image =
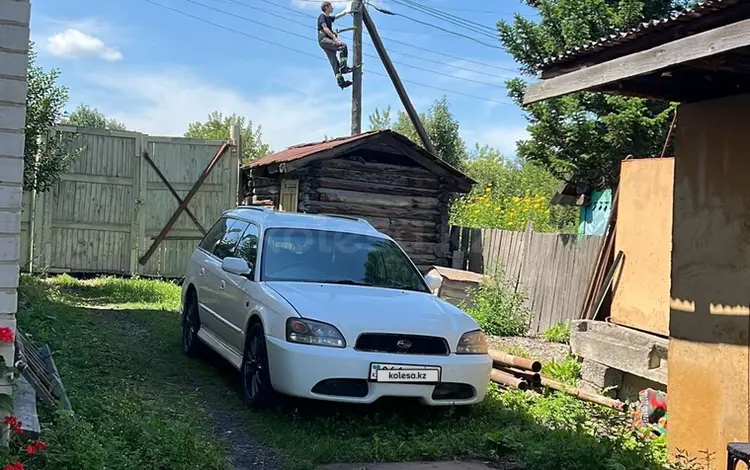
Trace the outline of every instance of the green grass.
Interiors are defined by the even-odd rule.
[[[568,385],[576,386],[577,382],[581,375],[581,364],[575,356],[570,355],[561,361],[557,361],[553,360],[547,363],[543,364],[541,374]]]
[[[547,341],[552,342],[564,344],[568,344],[570,339],[570,324],[567,322],[560,322],[545,330],[540,336]]]
[[[243,419],[247,432],[277,452],[284,469],[310,469],[323,463],[437,459],[446,458],[517,459],[531,470],[660,469],[665,457],[663,442],[642,442],[629,433],[626,422],[611,411],[585,403],[563,394],[539,395],[498,391],[492,386],[484,403],[468,409],[428,408],[401,401],[381,403],[366,407],[336,405],[288,399],[277,409],[265,412],[251,412],[240,401],[236,373],[209,352],[204,359],[189,359],[181,353],[178,315],[179,287],[169,283],[139,279],[127,280],[106,278],[80,282],[66,275],[44,281],[26,277],[22,280],[20,326],[38,341],[49,342],[77,415],[74,420],[52,413],[45,414],[45,435],[50,445],[45,468],[58,470],[111,469],[227,469],[227,447],[215,436],[208,411],[217,407]]]

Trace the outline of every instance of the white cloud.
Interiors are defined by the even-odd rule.
[[[95,57],[108,61],[120,61],[123,57],[122,53],[116,49],[109,47],[100,39],[74,28],[69,28],[62,32],[53,35],[48,38],[47,49],[54,56],[70,58]]]
[[[80,96],[81,101],[96,107],[109,117],[122,121],[131,129],[153,135],[182,136],[190,122],[203,121],[209,112],[216,110],[228,115],[235,113],[248,117],[256,125],[261,125],[264,138],[276,151],[292,145],[349,134],[349,95],[340,91],[332,80],[308,80],[295,89],[283,84],[294,81],[284,78],[291,76],[310,76],[309,71],[282,71],[277,83],[271,88],[279,90],[249,96],[235,89],[213,84],[197,76],[191,70],[174,68],[159,71],[135,70],[121,70],[90,75],[86,78],[93,87],[87,89],[88,96]]]

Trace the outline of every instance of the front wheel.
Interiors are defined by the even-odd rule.
[[[247,333],[243,357],[241,372],[243,395],[245,401],[254,408],[259,409],[272,405],[275,401],[276,395],[271,384],[266,344],[263,328],[260,323],[255,323]]]
[[[183,316],[182,326],[183,332],[183,339],[182,344],[184,353],[193,357],[197,356],[200,351],[201,341],[198,336],[199,322],[197,301],[194,295],[187,300],[187,302]]]

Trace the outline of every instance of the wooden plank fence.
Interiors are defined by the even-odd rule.
[[[155,275],[167,277],[181,277],[196,244],[223,211],[237,205],[239,177],[239,148],[232,146],[219,160],[188,205],[189,211],[182,212],[152,256],[143,264],[138,262],[179,206],[178,197],[185,198],[226,141],[150,136],[142,133],[59,126],[52,131],[77,135],[77,144],[84,150],[52,189],[44,193],[23,193],[21,257],[27,271],[56,273],[64,272]]]
[[[527,297],[527,305],[535,312],[530,325],[530,332],[539,333],[558,322],[577,319],[583,304],[590,278],[603,238],[599,236],[583,236],[535,232],[529,228],[524,232],[519,232],[495,229],[474,229],[453,226],[451,232],[451,242],[453,253],[453,268],[494,276],[501,274],[508,283]]]

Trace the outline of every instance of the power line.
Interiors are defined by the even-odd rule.
[[[159,3],[153,0],[142,0],[148,3],[173,12],[233,33],[240,35],[301,54],[311,57],[317,60],[327,61],[318,55],[259,37],[203,18]],[[448,89],[409,80],[402,79],[403,82],[426,88],[432,89],[455,95],[463,96],[487,102],[504,105],[510,105],[511,103]],[[381,73],[367,69],[367,73],[388,78],[387,74]]]
[[[441,7],[442,10],[459,11],[473,13],[485,13],[505,15],[513,15],[513,12],[506,12],[495,10],[482,10],[459,8],[451,8]],[[299,2],[312,3],[322,3],[321,0],[295,0]],[[349,0],[331,0],[331,3],[335,4],[342,3],[348,3]]]
[[[480,23],[459,17],[454,14],[444,12],[439,9],[422,4],[412,0],[391,0],[401,5],[424,13],[428,15],[445,21],[460,27],[464,27],[468,30],[487,35],[488,34],[495,38],[497,33],[497,29]]]
[[[458,60],[483,66],[500,70],[509,71],[515,73],[519,70],[506,67],[496,66],[498,65],[489,64],[474,60],[429,49],[418,46],[402,41],[397,40],[392,38],[387,38],[383,37],[383,39],[386,39],[391,42],[415,49]]]
[[[384,40],[402,45],[413,49],[475,64],[486,68],[490,68],[517,73],[519,70],[499,66],[444,53],[405,42],[381,35]],[[314,15],[304,13],[292,8],[277,4],[271,0],[259,0],[263,2],[308,18],[315,19]],[[225,3],[233,3],[249,9],[257,8],[239,0],[213,0]],[[393,51],[391,52],[430,62],[438,63],[442,65],[448,65],[441,62],[414,56],[400,51]],[[494,77],[493,75],[470,69],[466,69],[453,65],[449,66]],[[307,26],[307,24],[289,19],[289,20],[302,25]],[[298,1],[311,1],[318,2],[318,0],[295,0]],[[390,31],[397,32],[404,32],[402,31],[390,29]],[[387,28],[377,28],[380,30],[387,30]],[[345,3],[348,0],[340,0]],[[507,77],[496,77],[499,78],[509,78]],[[446,34],[446,36],[454,36],[450,35]]]
[[[204,4],[195,0],[184,0],[190,3],[245,21],[300,38],[310,41],[317,42],[314,38],[287,30],[286,29],[270,25],[253,19]],[[469,78],[456,76],[451,74],[421,67],[396,61],[393,61],[394,64],[402,65],[414,69],[455,79],[487,86],[504,89],[504,86],[477,80]],[[380,60],[378,56],[371,54],[364,54],[367,57]]]
[[[513,77],[502,76],[495,74],[451,64],[446,64],[445,62],[423,57],[405,52],[399,51],[392,51],[390,52],[414,59],[460,70],[490,77],[496,79],[510,79]],[[250,5],[238,0],[214,0],[222,3],[235,4],[240,6],[274,15],[284,19],[292,23],[311,28],[313,27],[312,25],[287,16],[282,16],[277,13]],[[413,68],[420,69],[416,66],[399,63],[398,64]],[[365,42],[369,47],[374,45],[370,42]],[[227,14],[231,13],[215,10]],[[435,71],[422,69],[429,72]],[[489,66],[489,64],[482,64],[485,66]],[[372,54],[370,57],[374,57]],[[244,19],[244,17],[239,18]]]
[[[401,13],[395,13],[385,9],[380,8],[368,2],[367,4],[376,10],[384,14],[401,17],[416,23],[420,24],[446,32],[456,36],[464,38],[493,49],[501,49],[499,46],[486,43],[478,39],[468,35],[450,30],[442,27],[425,22]]]

